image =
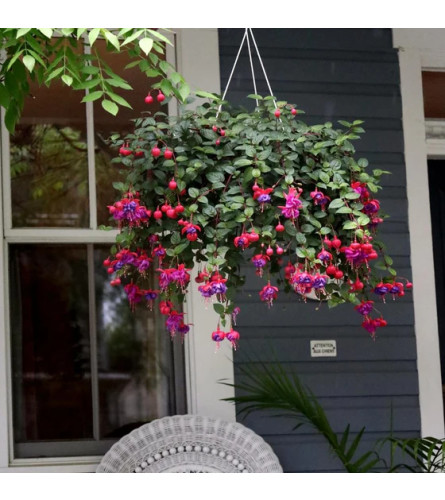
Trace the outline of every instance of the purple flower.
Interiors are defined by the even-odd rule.
[[[324,288],[326,286],[327,280],[325,277],[321,276],[316,276],[318,277],[315,277],[312,284],[313,288],[318,289]]]
[[[222,282],[213,282],[211,285],[212,292],[215,294],[222,294],[226,293],[227,289],[227,286]]]
[[[260,203],[267,203],[271,201],[271,198],[269,194],[261,194],[257,197],[257,201]]]
[[[372,301],[362,301],[359,305],[355,306],[355,308],[358,312],[364,316],[368,316],[372,311],[374,302]]]

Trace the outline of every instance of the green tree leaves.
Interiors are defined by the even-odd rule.
[[[125,50],[129,57],[130,65],[137,68],[148,77],[162,76],[161,82],[154,84],[152,88],[161,88],[166,96],[175,96],[182,104],[188,97],[191,90],[182,77],[174,68],[155,53],[165,54],[165,44],[171,44],[170,40],[158,31],[147,28],[125,28],[114,30],[103,28],[0,28],[0,47],[7,56],[0,68],[0,105],[6,109],[6,125],[9,131],[13,132],[22,110],[24,101],[29,90],[28,77],[42,85],[49,85],[55,80],[60,80],[66,85],[83,93],[88,89],[90,94],[78,98],[83,102],[90,102],[102,98],[102,108],[116,116],[120,106],[132,107],[120,94],[119,89],[132,89],[125,78],[113,72],[96,48],[98,39],[106,40],[106,52],[115,53]],[[90,50],[84,51],[84,45],[90,46]],[[10,83],[15,81],[21,84]]]

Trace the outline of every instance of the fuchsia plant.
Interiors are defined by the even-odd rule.
[[[309,126],[299,119],[303,112],[293,105],[258,96],[259,104],[254,113],[218,111],[221,101],[213,94],[201,93],[201,97],[208,97],[210,102],[173,119],[162,113],[136,120],[134,133],[123,139],[113,138],[121,155],[114,160],[127,169],[127,182],[114,184],[122,193],[121,199],[109,207],[111,216],[118,222],[120,230],[112,255],[104,263],[113,278],[111,285],[123,286],[132,308],[144,303],[151,307],[158,299],[160,313],[166,317],[165,324],[171,335],[188,333],[190,326],[181,308],[190,282],[190,271],[195,264],[198,268],[197,283],[204,304],[210,302],[220,317],[211,337],[218,345],[226,339],[236,348],[240,333],[233,329],[239,309],[234,302],[236,290],[245,282],[239,267],[243,261],[250,262],[265,283],[258,296],[271,308],[281,289],[296,292],[298,298],[305,301],[308,295],[327,301],[330,307],[349,301],[363,318],[362,325],[374,339],[377,329],[387,325],[371,298],[401,297],[412,284],[398,276],[382,243],[375,239],[378,227],[383,221],[379,202],[375,197],[383,170],[366,171],[368,163],[365,159],[356,160],[351,142],[363,132],[360,121],[340,123],[345,129],[334,129],[331,123]],[[148,288],[148,269],[154,266],[159,285],[156,290]],[[378,270],[387,272],[382,277]]]

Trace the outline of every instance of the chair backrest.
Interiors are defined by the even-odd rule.
[[[278,473],[283,472],[278,460],[271,447],[258,435],[239,423],[227,422],[220,419],[195,415],[184,415],[160,418],[134,430],[112,446],[103,458],[96,471],[100,473],[158,472],[197,472],[202,473],[219,472]]]

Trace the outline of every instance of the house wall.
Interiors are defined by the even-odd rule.
[[[235,356],[235,382],[243,381],[240,370],[250,358],[268,362],[277,359],[290,371],[297,373],[316,395],[325,409],[336,431],[342,431],[348,423],[355,432],[366,425],[365,446],[370,447],[377,440],[388,436],[391,428],[394,435],[408,437],[420,435],[420,423],[413,306],[411,294],[379,308],[388,322],[388,327],[381,329],[375,343],[360,326],[361,318],[348,304],[331,310],[316,303],[303,304],[293,296],[281,296],[270,311],[258,298],[258,291],[264,284],[247,265],[248,281],[238,300],[241,311],[238,324],[243,339]],[[379,196],[383,211],[392,216],[381,226],[381,235],[400,275],[411,278],[401,99],[398,55],[392,44],[392,34],[390,29],[258,29],[254,32],[275,96],[294,103],[307,112],[303,119],[310,123],[329,121],[363,119],[366,135],[356,143],[357,155],[368,159],[371,167],[392,172],[382,180],[383,189]],[[292,419],[278,419],[266,414],[256,413],[241,421],[263,436],[271,445],[279,457],[285,472],[341,471],[341,465],[332,455],[323,439],[306,425],[294,432]],[[224,89],[243,34],[242,29],[219,29],[219,40],[221,85]],[[244,96],[253,92],[247,50],[244,50],[226,97],[233,103],[249,105]],[[310,340],[336,339],[338,356],[334,358],[310,358]],[[267,87],[257,64],[258,94],[267,95]]]

